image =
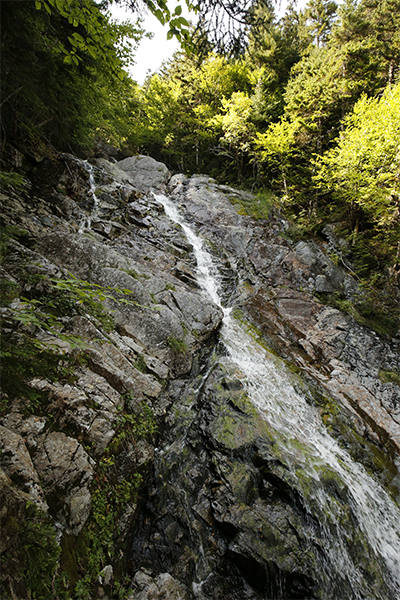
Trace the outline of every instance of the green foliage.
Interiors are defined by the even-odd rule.
[[[373,96],[395,81],[395,71],[400,59],[400,0],[363,0],[357,3],[353,0],[346,0],[339,8],[339,19],[332,31],[330,46],[339,49],[345,71],[346,77],[351,85],[354,100],[363,92]]]
[[[78,66],[86,54],[95,60],[108,60],[112,68],[119,74],[121,66],[114,48],[112,44],[113,40],[110,31],[107,27],[107,20],[100,11],[96,3],[91,0],[35,0],[35,8],[46,12],[50,17],[55,15],[65,27],[64,19],[71,27],[71,34],[67,36],[67,40],[60,40],[59,47],[64,57],[64,63]]]
[[[152,438],[156,432],[157,428],[153,412],[149,406],[143,401],[139,411],[133,413],[125,411],[121,414],[117,424],[116,433],[106,452],[107,457],[103,460],[111,460],[110,456],[117,454],[125,444],[129,442],[134,445],[140,439],[145,439]],[[127,403],[132,398],[129,392],[124,398]]]
[[[27,232],[15,226],[10,226],[6,227],[0,226],[0,262],[2,262],[3,258],[7,255],[10,241],[12,239],[17,239],[25,237],[27,234]]]
[[[110,287],[106,287],[73,278],[66,280],[61,280],[55,279],[51,280],[53,289],[56,295],[46,302],[47,307],[56,311],[56,314],[63,314],[68,313],[70,309],[78,308],[78,313],[87,312],[93,316],[99,321],[106,332],[110,332],[114,329],[115,325],[113,318],[104,308],[102,304],[107,298],[114,299],[116,298],[108,292],[113,290],[128,296],[131,292],[128,290],[123,291]],[[128,303],[124,298],[118,301]],[[63,292],[60,294],[56,293]]]
[[[41,411],[47,400],[46,395],[30,386],[28,381],[33,378],[42,378],[52,382],[59,381],[72,384],[75,379],[74,371],[80,360],[78,353],[73,356],[63,356],[56,344],[53,348],[47,347],[40,341],[25,333],[14,334],[8,333],[2,335],[2,344],[0,352],[2,367],[2,389],[7,398],[11,399],[17,397],[28,399],[27,409],[31,412]],[[6,409],[7,405],[2,406],[2,412]]]
[[[138,370],[144,373],[145,372],[147,371],[147,366],[144,358],[142,354],[139,353],[134,363],[134,367]]]
[[[47,292],[40,291],[40,298],[21,298],[19,303],[8,309],[7,318],[7,329],[3,336],[3,342],[0,352],[3,374],[2,387],[6,398],[22,397],[29,400],[28,409],[33,412],[41,409],[47,398],[29,385],[29,380],[36,377],[52,381],[73,382],[76,365],[82,360],[85,344],[81,338],[63,333],[59,318],[68,315],[89,313],[99,321],[106,332],[114,329],[114,319],[104,308],[102,302],[108,298],[120,303],[138,305],[126,298],[132,291],[97,285],[73,277],[67,280],[38,277],[38,281],[46,281]],[[2,301],[7,304],[15,297],[15,285],[2,285]],[[34,336],[35,329],[44,330],[51,335],[50,341],[43,342]],[[59,340],[66,342],[76,351],[65,356]],[[8,408],[6,402],[1,410]]]
[[[400,187],[399,180],[400,108],[400,83],[392,88],[388,88],[381,98],[372,99],[364,97],[354,106],[354,112],[345,120],[345,128],[336,147],[326,153],[317,163],[318,171],[314,178],[320,188],[328,188],[350,205],[354,203],[360,206],[379,227],[394,226],[399,220]]]
[[[104,12],[106,4],[88,0],[37,0],[36,2],[4,2],[2,49],[3,130],[7,139],[22,149],[27,140],[41,153],[43,144],[54,143],[63,149],[90,147],[96,137],[132,153],[150,154],[174,170],[188,173],[205,172],[223,182],[270,189],[283,196],[278,205],[294,222],[295,235],[318,234],[327,220],[340,211],[352,232],[351,245],[354,269],[363,280],[380,270],[394,283],[399,240],[398,135],[398,66],[400,62],[400,0],[346,0],[337,11],[332,0],[310,0],[306,8],[298,12],[290,2],[284,17],[277,22],[272,3],[251,3],[230,7],[231,15],[240,14],[248,27],[248,46],[239,60],[208,52],[200,58],[178,54],[140,87],[122,74],[131,53],[123,40],[127,36],[134,46],[143,34],[139,21],[132,27],[112,23]],[[222,37],[222,30],[213,32],[203,19],[208,9],[214,17],[227,9],[225,4],[210,0],[195,6],[201,16],[195,35],[189,40],[189,25],[182,16],[182,1],[171,8],[165,0],[144,1],[159,21],[169,25],[168,37],[176,36],[187,50],[194,46],[211,49],[213,35]],[[259,204],[240,209],[260,218],[269,212],[260,199]],[[53,315],[63,310],[61,299],[54,299]],[[67,292],[71,310],[79,292]],[[126,0],[125,4],[137,12],[137,0]],[[3,291],[4,299],[13,297],[11,286]],[[375,287],[381,291],[388,286],[381,280]],[[7,185],[20,185],[13,175]]]
[[[185,353],[188,349],[188,347],[186,343],[183,339],[176,338],[175,336],[169,336],[167,339],[167,345],[170,347],[174,354],[181,354]]]
[[[134,269],[125,270],[125,272],[133,278],[138,280],[139,279],[139,275],[135,269]]]
[[[128,479],[121,478],[116,463],[118,454],[123,448],[126,443],[134,444],[140,439],[152,437],[157,429],[153,413],[149,406],[143,402],[140,410],[137,414],[125,412],[120,417],[116,433],[104,456],[99,460],[93,485],[91,491],[91,501],[92,509],[90,517],[79,537],[77,548],[71,549],[65,548],[62,564],[66,562],[68,553],[73,554],[75,563],[80,565],[80,572],[73,582],[74,586],[74,598],[85,600],[91,597],[91,589],[105,565],[110,564],[115,565],[121,561],[118,549],[118,538],[121,533],[118,528],[119,520],[128,506],[136,501],[137,495],[144,476],[138,472],[133,472]],[[114,588],[116,598],[125,598],[125,589],[123,585],[119,585]],[[131,395],[127,394],[125,399],[126,403],[131,399]]]
[[[89,147],[102,131],[118,129],[118,121],[124,101],[127,75],[123,69],[127,58],[123,40],[130,39],[137,44],[143,33],[139,25],[113,24],[100,11],[98,4],[93,0],[43,0],[35,2],[2,2],[2,55],[1,68],[2,90],[2,124],[4,137],[10,143],[41,154],[51,152],[50,143],[63,150]],[[116,106],[116,121],[112,116],[112,106]]]
[[[265,133],[259,133],[256,137],[256,148],[259,150],[257,156],[260,162],[265,162],[273,166],[278,166],[281,173],[283,188],[287,196],[288,190],[287,173],[290,163],[290,159],[292,154],[297,151],[296,144],[296,135],[299,129],[298,121],[290,122],[285,119],[281,119],[280,122],[271,125]]]
[[[252,142],[254,135],[254,127],[250,120],[252,109],[252,101],[244,92],[239,91],[233,93],[229,99],[222,98],[222,112],[211,119],[210,124],[217,128],[221,129],[221,134],[219,140],[222,147],[218,152],[232,158],[237,171],[237,176],[240,183],[243,177],[243,167],[244,157],[250,153]]]
[[[101,286],[74,278],[66,280],[47,278],[39,276],[40,281],[45,281],[49,288],[47,293],[40,293],[39,299],[33,298],[22,298],[19,304],[10,310],[11,318],[16,322],[25,326],[29,325],[40,328],[52,333],[74,345],[80,345],[78,340],[70,336],[65,336],[57,330],[57,320],[60,316],[89,313],[99,320],[106,332],[111,331],[114,327],[114,322],[110,314],[104,308],[102,304],[107,297],[120,303],[138,305],[124,297],[131,294],[131,290],[121,290],[117,288]],[[123,297],[116,298],[114,294],[119,294]],[[109,292],[113,291],[114,295]]]
[[[6,190],[10,190],[21,191],[25,188],[26,184],[26,180],[21,174],[14,172],[10,172],[0,171],[0,188]]]
[[[117,561],[115,541],[119,534],[117,525],[120,517],[129,503],[134,502],[142,480],[142,475],[136,472],[128,479],[118,480],[113,470],[113,461],[108,459],[100,459],[99,470],[91,490],[91,498],[92,510],[91,515],[81,534],[76,559],[84,574],[75,582],[74,597],[80,600],[88,600],[91,596],[91,588],[96,581],[101,571],[106,565]]]
[[[130,438],[134,440],[145,438],[150,438],[156,433],[156,424],[153,412],[149,406],[144,402],[142,402],[140,410],[134,413],[126,413],[121,416],[118,427],[119,433],[123,432],[128,433]],[[131,397],[129,393],[126,396],[125,400],[129,401]]]
[[[331,0],[309,0],[309,1],[304,11],[305,20],[305,27],[309,32],[316,46],[319,47],[326,41],[331,29],[334,20],[336,16],[337,4]]]
[[[262,69],[252,98],[253,106],[253,121],[263,128],[280,118],[284,112],[284,92],[289,79],[292,67],[298,62],[305,47],[300,37],[300,26],[299,17],[293,7],[293,3],[289,3],[285,15],[280,21],[276,22],[273,7],[263,4],[255,9],[257,22],[250,31],[247,60],[251,66],[256,65]]]
[[[241,94],[248,96],[257,84],[258,70],[251,69],[245,61],[229,61],[222,57],[211,55],[200,65],[192,58],[179,55],[159,74],[155,75],[146,83],[137,99],[137,108],[132,116],[132,135],[128,141],[139,151],[145,146],[146,151],[175,168],[185,172],[203,172],[216,167],[218,163],[232,163],[232,156],[220,151],[225,142],[225,148],[234,142],[236,151],[244,142],[242,134],[236,135],[235,128],[243,128],[237,113],[241,111]],[[228,112],[233,117],[226,139],[222,140],[224,135],[221,119],[229,120]],[[251,127],[248,121],[245,128]],[[234,101],[234,94],[239,94]]]
[[[394,371],[382,370],[380,370],[379,375],[380,380],[384,383],[395,383],[399,385],[400,385],[400,374]]]
[[[311,146],[312,150],[320,152],[322,148],[326,146],[331,136],[330,129],[338,129],[343,109],[343,99],[347,97],[348,91],[348,82],[343,75],[343,68],[336,50],[328,48],[322,48],[312,47],[307,55],[293,67],[290,79],[285,91],[286,106],[285,111],[290,120],[297,121],[302,127],[302,137],[297,138],[302,146]]]
[[[349,314],[361,325],[372,329],[385,336],[392,337],[396,335],[399,329],[400,311],[398,305],[393,306],[389,299],[384,297],[377,290],[369,288],[365,293],[362,299],[355,301],[345,300],[340,293],[328,294],[317,294],[317,296],[322,302]]]
[[[56,571],[61,550],[56,541],[56,532],[48,516],[39,509],[33,503],[27,502],[25,517],[20,525],[19,548],[19,559],[23,570],[24,582],[31,598],[47,600],[54,598],[59,582],[56,578]]]
[[[174,37],[179,41],[182,49],[189,53],[193,51],[193,41],[190,32],[190,24],[182,15],[182,3],[177,4],[172,13],[166,0],[142,0],[146,6],[162,25],[168,25],[169,29],[166,36],[168,40]],[[189,0],[185,0],[186,7],[191,11],[198,12],[198,6]],[[134,12],[137,8],[137,2],[134,0],[126,0],[125,2]]]
[[[19,293],[19,285],[15,282],[4,279],[0,279],[0,306],[8,306],[14,299],[18,297]]]

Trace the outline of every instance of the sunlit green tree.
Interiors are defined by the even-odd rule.
[[[314,179],[322,189],[332,191],[335,197],[345,200],[350,207],[357,205],[367,214],[370,221],[380,228],[399,227],[400,193],[400,83],[392,88],[388,88],[382,97],[372,98],[365,96],[355,105],[353,113],[346,118],[344,130],[336,147],[326,153],[317,161],[318,173]]]
[[[301,124],[297,121],[291,122],[283,118],[277,123],[271,124],[266,133],[258,133],[256,137],[255,144],[260,162],[264,163],[272,169],[278,168],[281,176],[282,185],[285,196],[288,196],[288,172],[293,156],[298,150],[296,142],[296,135]]]
[[[237,173],[238,181],[242,183],[244,162],[250,153],[255,131],[254,126],[251,121],[252,107],[252,100],[243,92],[234,92],[229,99],[222,98],[222,112],[217,115],[211,120],[210,125],[220,130],[218,151],[233,160]]]
[[[309,0],[309,1],[304,11],[305,23],[305,28],[309,33],[312,40],[318,48],[326,42],[337,14],[337,3],[331,0]]]

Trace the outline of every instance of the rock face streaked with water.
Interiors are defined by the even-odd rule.
[[[30,192],[2,194],[3,223],[26,231],[10,240],[1,273],[15,292],[10,307],[2,308],[5,337],[28,335],[72,358],[78,352],[71,339],[84,340],[83,358],[68,381],[33,376],[28,384],[46,399],[33,405],[18,397],[11,398],[2,414],[0,432],[2,463],[4,587],[9,596],[26,597],[27,584],[18,566],[18,531],[6,527],[12,517],[24,522],[26,499],[32,500],[57,528],[63,569],[68,564],[76,582],[85,575],[74,562],[69,540],[83,540],[94,513],[105,466],[116,487],[138,472],[144,479],[138,495],[128,497],[110,534],[113,548],[90,590],[90,598],[117,598],[114,578],[127,574],[129,599],[270,599],[396,599],[400,593],[400,528],[399,493],[400,405],[398,384],[381,382],[380,370],[400,373],[399,344],[357,325],[351,317],[316,302],[313,292],[344,288],[349,298],[358,293],[356,283],[313,242],[294,244],[281,236],[288,224],[277,214],[262,223],[236,213],[235,200],[241,193],[202,176],[170,176],[166,167],[146,157],[135,157],[116,164],[101,160],[96,167],[65,154],[57,164],[39,166]],[[72,276],[103,293],[102,306],[114,321],[107,329],[104,318],[65,307],[50,331],[32,323],[15,326],[15,311],[23,310],[22,298],[45,298],[54,293],[55,281],[71,281]],[[122,434],[145,404],[157,416],[158,434],[136,439]]]

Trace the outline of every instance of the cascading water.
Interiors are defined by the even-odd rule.
[[[95,218],[97,214],[98,209],[99,201],[96,195],[96,187],[94,175],[94,168],[91,164],[86,161],[81,161],[85,169],[89,174],[89,184],[90,186],[89,191],[89,195],[92,199],[93,203],[92,209],[90,215],[84,218],[79,228],[79,233],[83,233],[84,229],[90,229],[93,218]]]
[[[262,347],[231,314],[231,309],[223,308],[218,291],[218,270],[208,252],[204,249],[202,241],[185,222],[170,199],[163,195],[155,195],[156,200],[163,205],[167,216],[182,227],[194,250],[197,261],[199,283],[204,293],[225,311],[221,337],[228,352],[230,361],[236,364],[250,399],[268,422],[274,441],[274,451],[285,469],[293,487],[298,490],[307,511],[318,519],[320,543],[324,546],[325,564],[321,564],[321,578],[327,591],[335,580],[335,591],[343,581],[343,598],[393,600],[400,597],[400,511],[382,487],[328,434],[317,411],[307,402],[306,396],[296,391],[289,376],[277,359]],[[371,591],[368,574],[372,570],[381,583]],[[353,542],[358,544],[357,562],[350,551]],[[332,491],[332,487],[341,490],[345,501]],[[326,593],[329,598],[337,598],[337,592]]]

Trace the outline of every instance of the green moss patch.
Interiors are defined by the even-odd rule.
[[[394,371],[384,370],[380,370],[379,375],[379,379],[384,383],[396,383],[396,384],[400,385],[400,374]]]

